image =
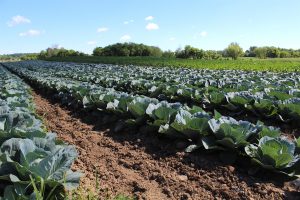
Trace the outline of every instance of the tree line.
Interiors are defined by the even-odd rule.
[[[257,57],[262,59],[269,58],[295,58],[300,57],[300,50],[288,49],[273,47],[264,46],[266,47],[261,47],[251,46],[248,51],[247,49],[245,52],[245,57]]]
[[[300,57],[300,50],[288,49],[281,48],[275,47],[261,47],[251,46],[248,50],[244,51],[238,43],[231,43],[223,50],[218,51],[212,50],[205,50],[194,47],[187,45],[183,48],[179,48],[174,51],[169,50],[167,51],[162,51],[159,47],[153,46],[149,46],[144,44],[130,43],[118,43],[110,45],[103,47],[96,47],[93,51],[93,56],[145,56],[158,57],[173,58],[194,59],[217,60],[215,59],[228,58],[236,59],[239,57],[255,57],[263,59],[268,58],[293,58]],[[73,50],[69,50],[62,48],[48,48],[45,50],[41,51],[37,58],[44,59],[52,57],[58,57],[81,56],[87,56],[87,54],[77,51]]]
[[[50,49],[50,47],[45,50],[43,50],[39,53],[38,58],[39,59],[45,59],[53,57],[63,57],[80,56],[87,56],[88,54],[70,49],[70,50],[64,48],[52,47]]]
[[[109,45],[105,47],[96,47],[93,51],[93,55],[96,56],[146,56],[161,57],[163,53],[163,52],[159,47],[144,45],[145,44],[127,43],[117,43],[115,44]]]
[[[37,53],[19,53],[15,54],[5,55],[0,55],[0,61],[12,61],[29,60],[35,60],[37,59],[39,54]]]

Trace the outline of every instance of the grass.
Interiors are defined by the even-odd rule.
[[[82,188],[79,188],[76,192],[74,191],[65,198],[65,200],[98,200],[99,198],[98,194],[94,192],[90,191],[83,190]],[[135,200],[134,198],[124,195],[120,194],[113,197],[107,194],[107,197],[103,199],[105,200]]]
[[[104,200],[135,200],[135,198],[131,197],[121,194],[119,194],[115,196],[110,195],[107,191],[109,191],[107,189],[103,188],[100,187],[100,181],[98,176],[98,172],[99,171],[95,170],[95,178],[96,176],[95,183],[95,187],[85,188],[81,184],[76,190],[68,191],[65,200],[98,200],[99,198],[99,196],[98,195],[101,190],[107,192],[105,196]]]
[[[201,60],[183,59],[169,58],[147,57],[114,57],[84,56],[79,57],[63,57],[65,58],[53,57],[46,60],[51,61],[62,61],[66,62],[87,63],[96,63],[113,64],[128,65],[130,64],[142,66],[152,66],[161,67],[165,66],[180,67],[192,68],[201,69],[233,69],[244,70],[267,71],[275,71],[279,72],[284,71],[300,71],[300,58],[290,58],[286,59],[282,58],[270,59],[245,58],[241,58],[237,60],[224,59],[218,60]]]

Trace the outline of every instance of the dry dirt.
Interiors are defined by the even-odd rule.
[[[243,165],[247,165],[249,163],[240,163],[241,166],[232,166],[221,163],[215,154],[208,154],[205,152],[197,152],[190,154],[184,153],[181,148],[181,143],[159,138],[156,134],[142,133],[138,130],[115,133],[110,130],[111,125],[107,125],[103,124],[101,118],[97,119],[88,113],[81,110],[70,110],[59,104],[54,100],[50,98],[46,98],[36,93],[33,93],[37,113],[44,118],[47,129],[58,134],[59,138],[68,143],[75,145],[79,153],[79,157],[72,168],[84,172],[84,175],[81,181],[81,186],[86,189],[91,188],[99,194],[99,199],[103,199],[107,196],[114,196],[118,194],[123,194],[136,197],[136,199],[162,200],[167,199],[207,199],[282,199],[296,199],[299,194],[294,187],[289,184],[281,185],[275,182],[267,182],[271,177],[266,174],[261,174],[261,177],[255,177],[251,176],[243,169]],[[96,189],[96,176],[98,177],[99,183],[99,189]]]

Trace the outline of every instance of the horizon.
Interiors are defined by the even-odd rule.
[[[25,52],[19,52],[7,54],[0,54],[1,55],[5,56],[5,55],[9,56],[10,55],[12,56],[22,54],[20,55],[25,54],[23,55],[28,54],[37,54],[42,53],[40,52],[48,49],[42,49],[41,51],[37,52],[29,52],[31,53]],[[62,46],[53,46],[51,47],[47,47],[50,48],[59,49],[74,50],[80,52],[82,52],[75,49],[67,49]],[[289,50],[300,51],[300,47],[299,49],[287,48],[276,47],[274,48],[284,49]],[[208,49],[204,51],[210,51],[210,50],[219,52],[220,51],[224,51],[225,48],[223,49],[218,50],[214,49]],[[250,46],[249,48],[245,49],[242,50],[244,51],[249,50],[250,47],[258,47],[256,46]],[[262,47],[273,47],[275,46],[259,46]],[[92,52],[88,53],[85,54],[91,55],[94,53]],[[162,51],[167,51],[171,49],[163,50],[159,47]],[[178,49],[174,50],[170,50],[173,52],[174,52]],[[112,44],[108,44],[108,45],[112,45],[117,43],[113,43]],[[124,42],[127,43],[134,43],[132,42]],[[95,48],[96,48],[101,46],[95,46]],[[144,44],[142,43],[135,43],[138,44]],[[159,46],[154,46],[157,47]],[[105,47],[100,47],[103,48]],[[184,49],[183,47],[182,49]],[[84,51],[83,53],[85,53]]]
[[[191,0],[183,2],[161,1],[155,0],[150,2],[134,0],[118,2],[117,0],[107,1],[98,1],[94,0],[75,2],[68,0],[61,1],[57,0],[49,2],[36,2],[32,0],[24,2],[20,0],[1,0],[2,14],[0,21],[1,34],[0,43],[0,54],[29,53],[37,53],[49,47],[62,47],[79,51],[90,54],[95,47],[101,47],[120,42],[127,42],[142,43],[147,45],[156,46],[164,50],[172,50],[189,45],[206,50],[223,50],[230,42],[238,42],[245,51],[251,46],[271,46],[290,49],[300,49],[300,41],[298,37],[300,33],[299,22],[297,18],[297,13],[300,6],[300,2],[295,0],[273,0],[259,1],[217,0],[206,2]]]

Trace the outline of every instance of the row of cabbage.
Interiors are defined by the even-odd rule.
[[[22,80],[8,71],[0,65],[0,159],[0,199],[64,199],[66,189],[74,189],[79,185],[80,173],[74,172],[70,169],[71,165],[77,156],[76,150],[73,146],[67,145],[56,139],[55,133],[47,133],[40,119],[36,117],[29,88]]]
[[[285,122],[290,122],[298,126],[298,122],[300,119],[300,103],[299,74],[295,73],[252,72],[228,70],[222,71],[203,70],[183,69],[159,68],[127,66],[64,63],[37,61],[27,61],[18,64],[30,71],[38,71],[42,73],[47,73],[54,77],[62,77],[91,83],[120,91],[147,96],[171,102],[177,102],[186,103],[189,105],[198,105],[206,109],[211,110],[216,109],[227,110],[234,114],[252,113],[260,119],[276,119]]]
[[[55,70],[49,72],[59,73],[67,77],[74,78],[70,75],[69,70],[76,72],[76,77],[86,81],[93,79],[102,78],[105,73],[105,78],[130,79],[131,81],[138,80],[145,80],[149,81],[153,80],[161,82],[189,85],[200,87],[211,86],[219,88],[233,88],[239,91],[243,91],[246,88],[258,88],[262,89],[268,87],[275,87],[280,88],[288,85],[294,87],[299,87],[300,78],[298,73],[285,73],[263,72],[244,71],[236,70],[207,70],[205,69],[199,70],[184,68],[167,68],[169,67],[160,68],[132,66],[122,66],[106,64],[83,64],[59,62],[35,61],[26,61],[21,63],[25,66],[35,68],[35,66],[49,69],[50,70]]]
[[[180,103],[172,103],[145,96],[129,94],[124,92],[118,92],[111,88],[106,88],[86,82],[77,81],[66,78],[53,77],[47,73],[43,73],[39,71],[30,71],[15,63],[9,63],[5,66],[31,83],[44,90],[49,90],[57,94],[63,99],[72,103],[81,104],[84,108],[94,110],[100,110],[117,114],[125,120],[128,125],[141,126],[147,126],[153,128],[161,135],[172,138],[188,140],[194,142],[185,151],[191,151],[195,149],[202,148],[209,150],[219,150],[223,160],[233,160],[239,155],[250,157],[253,162],[255,167],[260,167],[280,173],[288,177],[296,178],[300,176],[300,139],[288,139],[283,136],[279,129],[266,126],[261,123],[253,124],[247,121],[238,121],[230,117],[223,116],[216,112],[214,115],[206,112],[201,108],[196,106],[189,107]]]

